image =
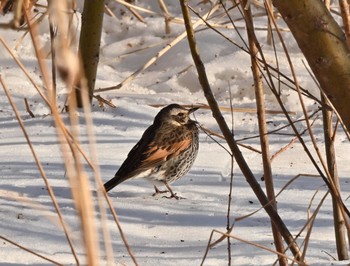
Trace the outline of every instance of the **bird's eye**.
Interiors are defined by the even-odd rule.
[[[186,115],[183,113],[178,113],[178,117],[184,117]]]

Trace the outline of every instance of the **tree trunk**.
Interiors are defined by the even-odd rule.
[[[104,0],[84,0],[84,6],[82,16],[82,21],[80,37],[79,44],[79,52],[81,56],[83,64],[83,68],[87,83],[87,88],[85,88],[82,86],[76,90],[78,107],[82,107],[82,89],[87,89],[89,97],[91,102],[93,94],[96,78],[96,76],[99,59],[100,47],[100,42],[102,31],[104,8]]]
[[[323,91],[331,102],[339,114],[348,130],[350,130],[350,110],[349,106],[350,98],[350,61],[348,56],[350,52],[344,33],[331,15],[323,2],[319,0],[273,0],[274,4],[289,27],[320,85]]]

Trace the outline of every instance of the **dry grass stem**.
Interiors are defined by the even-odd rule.
[[[222,232],[218,230],[214,229],[215,230],[212,230],[209,240],[206,251],[203,258],[201,265],[204,265],[204,262],[208,254],[211,247],[211,241],[213,237],[213,234],[216,233],[221,235],[225,237],[225,238],[229,237],[238,241],[241,242],[248,244],[260,249],[265,250],[269,252],[277,255],[296,263],[300,266],[305,266],[309,265],[304,262],[293,258],[291,258],[287,256],[283,253],[280,253],[276,251],[266,247],[257,243],[252,242],[233,235]]]
[[[346,0],[339,0],[339,4],[341,12],[341,18],[342,16],[344,30],[347,40],[348,46],[350,46],[350,6],[348,1]]]
[[[31,208],[33,210],[38,211],[49,221],[53,224],[59,227],[60,225],[61,227],[60,222],[57,216],[57,213],[48,209],[48,207],[38,202],[31,198],[23,196],[18,193],[13,191],[5,190],[0,189],[0,197],[5,199],[9,199],[13,201],[16,201],[21,203],[27,207]],[[73,231],[69,227],[67,224],[67,228],[70,235]]]
[[[161,14],[159,14],[151,10],[140,7],[136,5],[131,4],[123,0],[114,0],[114,1],[123,5],[128,8],[134,9],[137,10],[153,15],[157,15],[161,16]]]
[[[230,111],[241,113],[257,113],[257,109],[255,108],[243,108],[227,107],[219,106],[219,108],[221,111],[228,112],[232,112]],[[201,109],[203,109],[210,110],[210,106],[206,104],[192,105],[187,105],[185,104],[181,106],[183,106],[187,108],[197,107]],[[268,114],[284,114],[284,112],[282,111],[273,110],[265,109],[265,112]],[[163,107],[167,105],[165,104],[152,104],[149,106],[156,107]],[[289,111],[286,113],[293,115],[297,114],[296,113],[295,111]]]
[[[116,16],[110,8],[106,5],[105,6],[105,10],[106,14],[110,16],[111,17],[116,18]]]
[[[263,171],[266,190],[267,197],[270,201],[273,208],[278,212],[277,204],[275,200],[274,181],[273,183],[269,144],[269,137],[267,134],[267,129],[265,107],[265,99],[263,89],[262,73],[260,73],[259,62],[256,56],[259,51],[259,43],[255,40],[257,40],[255,33],[252,15],[250,9],[246,10],[244,8],[243,12],[247,28],[247,33],[249,45],[251,61],[251,69],[254,81],[255,95],[257,110],[257,116],[260,139],[260,143],[262,154]],[[284,253],[284,246],[281,233],[271,218],[270,218],[273,237],[276,250],[279,253]],[[283,257],[279,256],[278,258],[280,266],[281,265],[287,266],[287,260]],[[241,0],[241,5],[245,5],[249,2],[245,0]]]
[[[77,140],[79,134],[77,131],[69,132],[64,125],[56,112],[57,121],[64,136],[62,140],[62,149],[65,142],[69,145],[73,158],[77,163],[67,168],[68,176],[75,176],[75,170],[83,174],[81,181],[83,185],[75,185],[76,180],[71,178],[71,188],[79,187],[81,189],[73,193],[77,201],[77,209],[84,211],[93,206],[92,195],[88,194],[82,195],[81,191],[92,191],[87,187],[83,187],[88,185],[85,176],[86,174],[82,172],[79,154],[81,154],[85,160],[93,170],[97,184],[98,204],[102,220],[102,228],[105,248],[107,256],[107,260],[109,264],[113,264],[113,259],[111,242],[107,224],[107,216],[101,200],[101,192],[102,190],[117,226],[121,237],[126,248],[135,265],[137,265],[136,260],[123,232],[117,216],[109,199],[107,194],[104,189],[96,155],[95,140],[92,127],[91,112],[88,96],[83,87],[87,85],[85,79],[81,77],[81,73],[69,67],[62,65],[62,67],[70,70],[70,77],[67,83],[68,87],[74,86],[74,80],[80,79],[81,90],[85,117],[89,139],[90,154],[91,160],[86,154]],[[95,217],[92,209],[85,214],[85,226],[83,226],[87,235],[93,233],[86,241],[87,247],[90,251],[96,249],[96,232],[93,232],[96,225],[90,223],[91,217]],[[75,93],[72,91],[70,98],[69,111],[73,127],[73,129],[78,126],[78,122],[76,114],[76,108]],[[66,50],[60,51],[62,58],[66,58],[62,62],[71,65],[77,65],[70,60],[78,60],[71,55],[69,42],[67,46],[63,39],[60,46]],[[91,261],[97,262],[98,256],[92,254],[94,253],[89,251],[87,255],[91,257]],[[68,150],[63,150],[64,154],[67,154]],[[70,164],[66,159],[66,166]],[[75,145],[70,144],[71,142]],[[96,98],[101,99],[101,97]]]
[[[185,31],[168,44],[145,64],[124,80],[119,84],[115,86],[104,88],[96,89],[95,92],[102,92],[114,90],[119,89],[123,86],[131,81],[139,74],[145,70],[158,60],[161,57],[165,54],[173,47],[183,39],[187,36],[187,35],[186,31]],[[217,10],[219,6],[215,5],[209,12],[204,15],[204,17],[208,17]],[[192,25],[194,29],[203,24],[203,20],[199,20]]]
[[[212,91],[208,80],[203,62],[199,54],[198,48],[197,46],[191,19],[187,5],[184,0],[180,0],[181,7],[186,26],[187,36],[193,60],[197,69],[199,81],[202,87],[205,96],[211,108],[213,115],[225,138],[237,163],[250,186],[259,200],[261,205],[265,206],[268,200],[265,194],[262,190],[241,152],[234,139],[232,133],[223,117]],[[299,259],[301,255],[298,245],[295,243],[291,234],[281,218],[272,206],[268,205],[264,208],[279,229],[285,240],[291,247],[292,253]]]
[[[225,138],[222,134],[218,133],[206,128],[201,125],[200,127],[203,132],[204,132],[209,136],[214,136],[218,137],[222,139],[226,139]],[[249,145],[247,145],[240,143],[238,143],[236,144],[244,148],[260,154],[261,154],[261,151]],[[230,152],[229,154],[231,154]]]
[[[289,180],[281,189],[276,195],[275,198],[276,199],[281,195],[283,191],[287,189],[290,185],[300,177],[302,176],[305,177],[319,177],[319,175],[305,174],[298,174]],[[261,207],[254,211],[250,213],[243,216],[237,217],[235,218],[235,222],[239,222],[247,218],[252,216],[263,209],[266,206],[261,206]],[[271,202],[270,200],[266,205],[272,204],[271,203],[272,199]]]
[[[88,265],[98,265],[100,248],[97,239],[97,235],[96,216],[94,210],[95,207],[92,198],[91,188],[87,173],[83,169],[81,157],[77,148],[80,144],[78,138],[78,118],[76,114],[76,104],[75,93],[71,93],[69,108],[69,115],[72,127],[72,143],[70,146],[70,150],[64,150],[63,156],[65,159],[65,165],[67,170],[67,174],[71,189],[75,205],[79,215],[82,228],[82,236],[84,240],[86,256]],[[65,143],[61,144],[65,146]]]
[[[271,161],[277,157],[279,155],[290,148],[298,139],[298,136],[295,136],[295,137],[291,139],[289,143],[283,147],[274,154],[272,155],[271,160]],[[303,131],[299,133],[300,136],[304,135],[307,131],[307,129],[304,129]],[[316,117],[313,121],[311,125],[312,126],[315,122],[317,118],[318,120],[318,117]]]
[[[55,106],[52,106],[50,102],[48,102],[54,117],[54,119],[58,133],[58,137],[61,144],[60,146],[64,155],[65,163],[70,183],[72,188],[76,188],[76,177],[80,177],[81,189],[88,192],[86,175],[81,170],[79,159],[77,151],[80,151],[79,145],[73,135],[69,133],[59,115]],[[86,242],[84,242],[88,251],[86,254],[90,265],[96,264],[99,257],[96,253],[98,250],[95,243],[94,229],[95,225],[91,223],[91,218],[93,214],[90,208],[93,206],[90,196],[82,191],[73,192],[74,198],[77,205],[78,212],[82,215],[81,218],[83,226],[83,230],[85,229],[86,234],[84,234]],[[40,67],[44,77],[46,77],[47,70],[46,69],[41,62],[38,49],[35,49]],[[52,91],[47,78],[43,78],[52,100]],[[62,56],[70,53],[63,54],[69,48],[63,42],[63,50],[60,51]],[[68,72],[72,78],[79,73],[74,71],[75,72]],[[36,38],[32,38],[33,40],[34,47],[38,47]],[[71,160],[69,149],[72,152],[73,160]],[[32,36],[35,36],[29,24]],[[66,62],[71,62],[69,57]],[[65,147],[68,143],[69,150]]]
[[[335,186],[333,180],[331,179],[325,163],[318,147],[309,121],[306,108],[302,97],[302,93],[298,83],[297,76],[295,72],[293,64],[289,55],[288,51],[280,31],[276,30],[288,63],[290,68],[301,105],[305,119],[310,138],[311,138],[314,148],[321,162],[323,168],[327,175],[325,176],[310,152],[307,147],[304,141],[299,134],[297,134],[299,139],[305,150],[305,151],[318,172],[330,190],[341,206],[341,211],[349,217],[350,217],[350,213],[344,204],[340,196],[339,192]],[[272,15],[271,7],[269,6],[268,2],[264,2],[268,13],[275,28],[278,29],[277,23]],[[347,229],[350,231],[350,225],[346,222]],[[291,124],[294,131],[297,133],[297,131],[293,124]],[[290,120],[289,116],[286,116],[288,120]]]
[[[165,21],[165,32],[166,34],[170,34],[171,33],[170,24],[171,17],[169,12],[163,0],[158,0],[159,6],[163,14]]]
[[[27,77],[30,81],[41,97],[49,107],[50,105],[48,99],[42,91],[40,87],[34,80],[31,76],[29,72],[26,68],[21,62],[15,55],[4,39],[0,36],[0,40],[3,45],[9,53],[14,60],[15,60],[16,64],[20,67],[23,72]]]
[[[35,116],[31,110],[30,109],[30,108],[27,98],[24,98],[25,105],[26,109],[26,111],[30,116],[30,117],[34,118]]]
[[[26,75],[46,103],[47,103],[51,110],[52,110],[56,107],[51,106],[47,98],[40,88],[36,83],[29,73],[29,72],[25,67],[14,54],[7,44],[5,40],[0,36],[0,40],[4,46],[18,65]],[[112,211],[113,216],[115,221],[116,221],[118,228],[124,242],[125,242],[130,255],[133,256],[133,255],[128,244],[124,235],[116,214],[110,201],[108,199],[108,204]],[[64,124],[60,119],[58,120],[54,120],[56,121],[61,129],[64,136],[66,136],[68,143],[72,143],[72,136]],[[77,147],[79,151],[83,156],[84,158],[93,169],[93,166],[92,162],[91,162],[83,151],[83,149],[78,145]],[[64,139],[60,142],[65,143]],[[59,116],[56,112],[56,118]],[[62,134],[57,134],[60,135]]]
[[[14,112],[19,123],[26,140],[30,149],[34,159],[37,165],[46,187],[47,187],[48,192],[50,197],[58,216],[67,240],[71,249],[73,255],[77,264],[79,265],[79,261],[74,247],[65,222],[54,193],[48,181],[46,174],[40,161],[37,155],[31,142],[22,120],[9,92],[0,74],[0,82],[2,86]]]
[[[64,265],[60,263],[46,257],[34,251],[29,248],[25,247],[24,246],[17,243],[16,242],[9,239],[5,237],[0,235],[0,239],[1,239],[21,249],[38,257],[42,259],[55,265],[62,266]]]
[[[116,90],[129,83],[155,63],[187,36],[194,64],[185,63],[173,77],[181,76],[195,65],[199,80],[208,103],[204,104],[183,105],[188,108],[196,107],[211,111],[222,133],[215,132],[200,124],[201,130],[231,157],[231,175],[226,216],[226,232],[212,229],[201,264],[204,265],[212,249],[222,244],[227,245],[227,265],[234,264],[234,251],[232,243],[237,241],[279,256],[274,264],[287,265],[287,260],[293,264],[306,265],[307,255],[314,237],[313,230],[321,209],[329,192],[334,200],[333,209],[338,207],[349,237],[350,233],[350,213],[341,197],[340,187],[333,178],[334,174],[319,145],[319,125],[320,111],[333,112],[329,118],[329,141],[335,141],[338,128],[342,126],[349,141],[350,135],[341,118],[309,69],[309,75],[320,89],[324,101],[301,87],[283,36],[291,31],[284,25],[279,27],[276,20],[281,16],[271,7],[271,0],[261,2],[257,0],[225,1],[212,2],[204,0],[195,7],[199,10],[211,10],[202,15],[188,4],[188,0],[180,0],[183,17],[173,17],[170,13],[166,1],[158,0],[157,12],[138,6],[131,1],[113,0],[124,7],[120,10],[130,12],[127,18],[134,17],[142,23],[148,23],[147,16],[165,19],[165,34],[171,33],[171,23],[185,24],[186,30],[171,40],[155,41],[147,46],[117,55],[120,60],[151,48],[159,50],[145,64],[137,66],[135,71],[116,86],[95,89],[94,93]],[[128,242],[111,199],[104,188],[97,152],[97,145],[89,97],[95,97],[100,107],[117,108],[108,97],[86,93],[87,84],[82,68],[82,62],[75,51],[79,20],[75,19],[77,6],[75,0],[70,1],[52,0],[35,14],[30,12],[37,0],[17,0],[12,25],[26,31],[17,42],[16,49],[30,33],[42,81],[38,83],[1,35],[0,42],[28,79],[51,111],[68,182],[80,226],[79,230],[83,251],[81,255],[88,265],[99,265],[104,258],[107,265],[114,266],[113,241],[118,237],[134,265],[138,265],[133,249]],[[233,94],[226,95],[230,102],[230,106],[219,106],[210,87],[205,68],[196,44],[195,33],[207,34],[218,34],[224,43],[229,42],[234,49],[251,57],[256,88],[257,108],[234,108],[232,104]],[[262,154],[265,180],[272,172],[271,162],[278,156],[291,148],[299,140],[318,175],[299,174],[287,180],[277,194],[269,192],[267,197],[260,185],[259,177],[255,175],[240,151],[241,147],[249,150],[248,155],[257,156],[249,151]],[[80,259],[74,243],[76,235],[66,224],[57,199],[16,105],[5,82],[4,77],[0,75],[0,83],[14,112],[49,195],[54,211],[32,199],[10,191],[0,190],[0,198],[17,201],[46,218],[54,225],[62,229],[76,265],[80,265]],[[278,212],[275,201],[281,198],[300,177],[322,179],[326,185],[316,189],[309,202],[303,223],[292,236]],[[235,224],[253,216],[263,209],[270,216],[274,237],[271,241],[283,243],[284,238],[287,247],[272,249],[234,235]],[[260,207],[232,218],[232,205],[234,164],[236,163],[260,202]],[[234,113],[258,114],[259,125],[267,125],[266,117],[278,117],[278,122],[285,116],[281,126],[274,126],[272,131],[259,127],[259,133],[243,135],[238,140],[234,127]],[[65,123],[66,114],[62,115],[57,108],[56,74],[61,76],[68,94],[66,101],[69,123]],[[341,0],[332,12],[343,19],[345,34],[350,47],[350,21],[349,1]],[[300,119],[293,107],[287,111],[285,96],[285,88],[297,95],[303,114]],[[52,264],[63,265],[4,236],[0,236],[5,241]],[[264,105],[263,86],[269,87],[280,107],[267,109]],[[44,22],[48,22],[51,40],[49,52],[44,50],[40,37]],[[267,31],[271,47],[260,46],[256,31]],[[278,140],[273,147],[279,145],[274,154],[270,156],[268,138],[277,136]],[[29,99],[24,98],[25,112],[34,118]],[[108,215],[112,216],[116,227],[117,236],[111,234]],[[82,93],[83,109],[77,109],[76,90]],[[253,18],[262,21],[267,18],[268,27],[253,26]],[[103,11],[113,18],[118,16],[106,4]],[[87,149],[81,141],[82,128],[87,136]],[[320,105],[319,109],[305,105],[312,101]],[[273,179],[264,185],[273,189]],[[287,251],[293,253],[294,259],[285,255]],[[149,104],[154,107],[163,107],[165,104]],[[289,63],[286,71],[282,58]],[[109,63],[113,59],[105,59],[104,64]],[[0,0],[0,11],[5,2]],[[253,142],[252,146],[243,143]],[[276,239],[279,233],[283,238]],[[327,185],[328,191],[322,191]],[[324,4],[331,5],[328,0]]]
[[[92,164],[91,165],[93,172],[95,176],[95,186],[97,189],[97,201],[99,208],[99,212],[101,216],[101,220],[104,243],[105,248],[107,257],[107,265],[113,265],[113,251],[111,239],[109,230],[107,222],[107,214],[102,200],[104,195],[108,201],[108,196],[104,188],[98,159],[97,154],[96,144],[96,140],[93,128],[93,123],[90,103],[87,93],[83,93],[83,105],[87,130],[89,141],[89,147]],[[122,237],[130,255],[132,259],[135,263],[137,265],[136,259],[124,235],[119,222],[117,218],[116,222],[120,231],[121,237]],[[110,209],[114,211],[111,205]]]
[[[323,197],[315,210],[311,216],[311,207],[314,199],[317,194],[318,194],[319,190],[316,190],[310,201],[308,208],[307,214],[308,216],[306,230],[307,228],[307,233],[304,239],[303,244],[304,245],[303,252],[303,259],[305,259],[309,241],[310,241],[311,234],[316,217],[324,201],[328,195],[329,193],[329,191],[327,191]]]

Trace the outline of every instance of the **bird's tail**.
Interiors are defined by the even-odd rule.
[[[107,181],[104,185],[104,187],[107,192],[114,188],[116,186],[124,181],[124,179],[123,179],[116,175],[117,176],[114,176],[111,180]]]

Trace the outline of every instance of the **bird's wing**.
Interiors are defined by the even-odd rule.
[[[137,175],[142,172],[139,166],[142,162],[143,158],[143,153],[154,139],[155,127],[154,125],[151,125],[144,133],[139,141],[130,151],[127,157],[120,167],[116,173],[114,177],[104,184],[105,189],[108,191],[112,189],[116,186],[124,181]]]
[[[151,168],[156,167],[160,164],[179,154],[190,146],[191,142],[191,140],[189,139],[185,139],[170,145],[159,146],[154,142],[150,143],[149,148],[149,149],[144,152],[145,158],[142,162],[140,166],[140,168],[145,169],[145,170]]]
[[[112,179],[105,183],[105,188],[107,192],[117,185],[128,179],[136,176],[147,170],[158,167],[164,162],[179,154],[183,151],[187,149],[191,144],[191,139],[187,139],[179,140],[178,142],[167,145],[162,145],[157,141],[159,136],[157,136],[156,131],[156,125],[151,125],[145,132],[140,140],[132,149],[129,153],[126,159],[121,166],[115,175]]]
[[[143,160],[144,160],[144,156],[145,150],[147,150],[150,144],[154,142],[155,134],[155,129],[154,125],[151,125],[144,133],[143,135],[136,145],[129,152],[127,157],[119,169],[116,174],[116,176],[120,176],[124,178],[125,179],[132,177],[138,174],[140,166],[141,165]]]

